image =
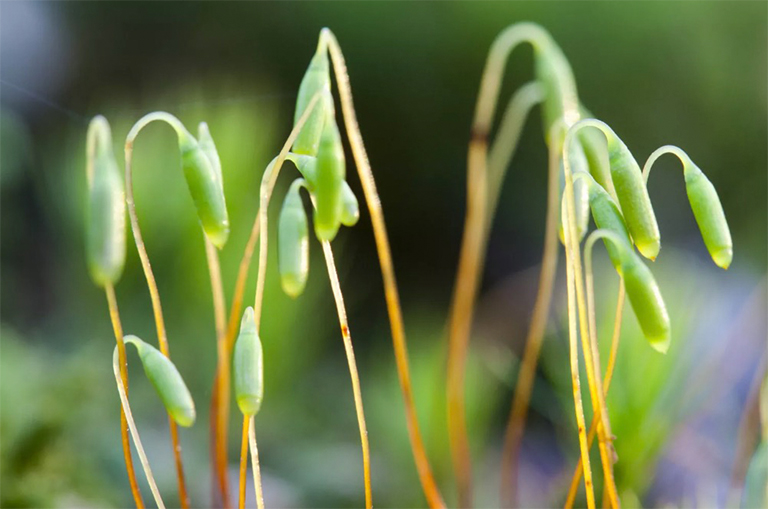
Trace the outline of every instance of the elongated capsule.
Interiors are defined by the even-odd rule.
[[[577,238],[580,243],[587,231],[589,223],[589,200],[587,183],[575,177],[580,174],[588,174],[588,163],[586,157],[579,141],[575,139],[569,148],[570,155],[569,159],[574,180],[574,205],[576,217],[576,224]],[[560,213],[560,222],[558,231],[561,242],[564,243],[564,232],[562,224],[563,215]],[[561,175],[562,187],[564,190],[564,178],[562,164],[561,165]]]
[[[621,274],[625,284],[626,292],[644,335],[652,347],[661,353],[666,353],[670,343],[670,323],[668,313],[657,283],[650,270],[627,244],[621,255]]]
[[[198,129],[198,142],[200,147],[212,165],[216,179],[223,190],[223,179],[220,158],[206,122],[200,122]]]
[[[599,133],[592,129],[579,132],[579,137],[588,163],[589,173],[602,188],[607,190],[613,185],[610,172],[610,164],[608,159],[605,139]]]
[[[124,338],[126,343],[133,344],[137,350],[147,377],[155,388],[168,413],[180,426],[189,427],[194,423],[196,416],[194,403],[190,393],[183,379],[172,361],[164,355],[157,349],[135,336],[129,335]]]
[[[309,267],[309,248],[308,225],[307,217],[300,194],[300,190],[304,183],[303,179],[297,179],[292,184],[283,203],[279,217],[278,230],[278,263],[281,280],[281,286],[286,294],[295,298],[302,293],[306,285]]]
[[[245,311],[241,323],[240,332],[234,347],[233,358],[233,376],[236,400],[242,413],[247,416],[253,416],[259,411],[263,398],[263,371],[262,348],[256,328],[253,307],[248,307]]]
[[[733,255],[733,248],[731,235],[719,197],[713,185],[700,169],[689,159],[684,164],[684,174],[688,198],[703,239],[708,250],[713,260],[719,267],[726,269],[730,266]]]
[[[316,93],[320,92],[324,95],[330,92],[331,84],[327,51],[324,44],[318,44],[317,49],[301,82],[297,98],[294,122],[297,122]],[[328,115],[328,104],[321,100],[316,103],[313,111],[310,115],[293,144],[292,151],[298,154],[314,156],[317,154],[324,125]]]
[[[360,216],[359,205],[357,198],[347,182],[343,180],[342,185],[342,208],[340,220],[343,225],[350,227],[355,225],[358,221]]]
[[[626,245],[631,246],[631,242],[627,228],[622,215],[617,205],[605,189],[601,186],[588,174],[581,174],[576,176],[577,179],[587,184],[589,199],[589,204],[595,224],[598,229],[611,231],[619,237]],[[604,239],[604,243],[610,258],[617,271],[621,274],[621,254],[618,248],[611,241]]]
[[[627,227],[640,253],[647,258],[654,260],[660,251],[660,234],[655,215],[641,171],[637,162],[625,144],[609,128],[604,131],[606,136],[612,179]]]
[[[226,243],[229,233],[229,221],[220,173],[216,169],[203,148],[189,133],[183,131],[178,133],[183,168],[187,184],[203,228],[210,241],[218,248],[222,248]]]
[[[345,158],[340,134],[334,117],[329,115],[322,134],[317,154],[316,175],[313,192],[316,210],[314,217],[314,225],[317,238],[322,241],[332,241],[340,227],[342,208],[342,190],[346,172]]]
[[[112,147],[111,131],[107,120],[102,116],[97,116],[90,123],[88,133],[87,165],[88,183],[88,201],[86,250],[89,270],[92,278],[97,285],[115,284],[119,279],[123,270],[126,250],[125,201],[124,184],[119,172]]]

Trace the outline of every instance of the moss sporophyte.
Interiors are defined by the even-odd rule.
[[[125,140],[125,181],[121,179],[107,119],[96,116],[89,126],[86,145],[88,204],[86,254],[90,276],[105,292],[116,341],[113,368],[121,404],[121,438],[129,482],[136,507],[145,507],[132,463],[131,436],[157,507],[165,507],[141,442],[129,403],[126,343],[134,344],[145,372],[167,412],[181,507],[190,507],[177,426],[193,426],[196,415],[193,397],[171,359],[160,295],[139,224],[133,195],[132,154],[138,135],[148,123],[159,120],[171,126],[178,137],[179,160],[203,235],[215,320],[216,373],[212,392],[210,429],[215,503],[229,509],[228,447],[231,389],[242,416],[238,502],[244,508],[248,457],[250,453],[257,507],[265,507],[256,439],[256,417],[270,411],[263,370],[270,370],[269,343],[276,340],[261,330],[264,294],[268,264],[269,204],[286,159],[298,170],[282,201],[277,222],[278,269],[283,292],[298,300],[308,285],[310,250],[310,212],[314,236],[322,248],[350,375],[361,446],[365,507],[373,508],[370,451],[359,376],[341,286],[331,244],[343,226],[353,227],[361,217],[360,204],[348,180],[345,142],[351,152],[372,227],[382,277],[397,370],[414,461],[427,504],[432,508],[446,507],[427,458],[415,407],[403,319],[381,202],[356,117],[345,59],[333,32],[324,28],[298,89],[293,126],[277,155],[267,164],[261,178],[256,215],[239,266],[230,308],[226,308],[218,251],[225,247],[230,231],[223,167],[207,122],[199,122],[196,138],[175,115],[154,111],[137,120]],[[517,504],[518,457],[537,364],[554,290],[560,244],[564,249],[568,319],[569,366],[580,455],[564,505],[572,508],[583,474],[587,507],[596,507],[590,449],[597,436],[605,505],[617,509],[621,504],[613,469],[620,447],[615,447],[606,398],[618,353],[625,295],[650,347],[663,354],[677,340],[663,298],[649,263],[660,254],[661,236],[645,180],[658,157],[670,152],[682,162],[688,200],[704,243],[715,263],[726,270],[732,262],[733,244],[723,208],[714,186],[687,154],[677,147],[665,146],[652,153],[642,170],[628,145],[604,122],[596,119],[580,102],[574,74],[564,53],[544,29],[532,23],[519,23],[504,30],[492,44],[479,89],[468,152],[466,218],[449,321],[446,397],[450,448],[460,507],[472,506],[472,471],[465,412],[464,382],[472,320],[488,238],[505,176],[530,110],[540,103],[548,156],[547,206],[539,284],[505,432],[501,461],[501,505]],[[120,279],[126,255],[125,206],[152,303],[158,348],[136,337],[123,335],[114,287]],[[598,344],[592,249],[602,239],[620,282],[607,370],[602,374]],[[514,93],[494,132],[494,119],[506,63],[512,50],[524,42],[533,46],[534,78]],[[246,283],[258,242],[258,265],[253,303],[243,311]],[[579,354],[584,357],[592,422],[588,430],[580,387]],[[597,229],[589,233],[590,213]]]

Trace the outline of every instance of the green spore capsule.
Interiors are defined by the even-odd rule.
[[[595,224],[598,229],[610,231],[617,235],[622,242],[631,247],[631,242],[627,228],[622,215],[617,205],[605,189],[601,186],[588,174],[580,174],[575,177],[585,183],[588,189],[589,204]],[[621,254],[618,248],[611,242],[604,238],[604,243],[610,258],[615,268],[621,275]]]
[[[657,284],[650,270],[632,250],[628,244],[622,253],[621,274],[626,288],[626,292],[644,335],[654,349],[662,353],[666,353],[670,343],[670,323],[668,313]]]
[[[123,271],[126,249],[125,202],[124,184],[118,168],[112,147],[111,131],[107,120],[102,116],[97,116],[90,123],[88,133],[87,163],[88,189],[87,237],[86,246],[89,271],[94,282],[100,286],[117,283]]]
[[[195,423],[196,414],[193,399],[183,379],[172,361],[164,355],[157,349],[135,336],[129,335],[124,338],[125,342],[135,345],[139,355],[146,375],[156,390],[168,413],[180,426],[188,427]]]
[[[346,171],[345,158],[339,130],[331,111],[323,129],[317,156],[315,181],[312,191],[315,201],[314,229],[319,241],[332,241],[338,231],[341,222],[342,206],[342,190]]]
[[[719,197],[713,185],[700,169],[688,159],[684,164],[684,174],[688,198],[703,239],[708,250],[713,260],[719,267],[726,269],[730,266],[733,255],[733,248],[731,235]]]
[[[220,158],[206,122],[200,122],[198,129],[198,142],[200,147],[213,167],[214,173],[219,184],[223,188],[223,179]]]
[[[218,172],[205,149],[188,133],[181,130],[178,134],[183,167],[188,187],[204,231],[212,243],[220,249],[225,245],[229,234],[229,223],[222,183],[220,169]]]
[[[322,38],[302,80],[299,88],[294,119],[296,124],[317,92],[330,93],[331,82],[328,57],[325,45]],[[321,137],[328,113],[328,105],[321,99],[315,106],[294,142],[292,149],[296,154],[315,156],[318,151]]]
[[[658,225],[639,165],[627,147],[610,129],[606,128],[604,132],[608,140],[607,145],[611,171],[611,176],[627,227],[640,253],[647,258],[654,260],[660,251],[660,235]]]
[[[579,141],[575,141],[571,145],[569,150],[570,154],[569,160],[571,165],[572,174],[574,178],[574,205],[576,217],[576,229],[578,242],[581,242],[587,232],[589,221],[589,200],[587,184],[580,179],[575,179],[578,174],[588,174],[588,163],[584,152]],[[560,220],[558,232],[560,240],[564,245],[565,242],[562,221],[563,215],[560,213]],[[564,188],[564,180],[563,167],[561,163],[561,169],[560,173],[561,181],[561,194]]]
[[[303,179],[297,179],[291,186],[282,205],[278,226],[278,262],[282,288],[286,294],[294,298],[303,293],[307,281],[309,266],[309,257],[308,222],[307,217],[300,194],[300,190],[305,184]]]
[[[342,207],[340,220],[342,224],[348,227],[354,226],[358,221],[360,216],[359,205],[357,198],[347,182],[343,180],[342,187]]]
[[[263,398],[263,371],[262,346],[256,328],[253,307],[248,307],[245,311],[241,323],[240,332],[234,347],[233,358],[233,376],[236,400],[242,413],[247,416],[253,416],[259,411]]]

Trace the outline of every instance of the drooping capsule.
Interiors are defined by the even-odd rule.
[[[303,179],[297,179],[291,186],[286,196],[281,209],[278,226],[278,263],[282,288],[287,295],[295,298],[302,293],[306,285],[309,267],[309,253],[308,220],[300,194],[300,190],[304,183]]]
[[[156,390],[168,413],[180,426],[189,427],[194,423],[196,416],[194,402],[188,389],[183,379],[172,361],[164,355],[157,349],[135,336],[129,335],[124,338],[125,342],[135,345],[139,355],[146,375]]]
[[[320,92],[322,97],[331,90],[330,71],[327,51],[324,44],[319,44],[300,85],[295,109],[294,122],[297,122],[315,95]],[[314,156],[317,154],[324,125],[328,115],[328,105],[322,98],[317,103],[293,144],[292,151],[297,154]]]
[[[223,189],[223,179],[220,158],[214,142],[207,124],[206,122],[200,122],[198,129],[198,143],[211,164],[213,168],[216,178],[219,184]]]
[[[598,229],[611,231],[615,234],[627,245],[631,245],[629,234],[622,215],[617,205],[605,189],[601,186],[588,174],[581,174],[577,179],[586,183],[588,190],[589,200],[589,204],[595,224]],[[610,258],[617,271],[621,274],[621,253],[614,243],[604,239],[604,243]]]
[[[107,120],[102,116],[97,116],[90,123],[88,132],[89,144],[87,157],[88,171],[88,203],[86,239],[88,267],[92,278],[97,285],[115,284],[119,279],[123,271],[126,249],[125,201],[124,184],[118,169],[112,145],[111,131]]]
[[[733,248],[731,235],[719,197],[713,185],[700,169],[690,159],[689,158],[684,164],[684,174],[688,198],[703,239],[708,250],[713,260],[719,267],[726,269],[730,266],[733,255]]]
[[[228,216],[221,178],[221,173],[214,166],[204,148],[187,132],[178,130],[178,136],[183,168],[187,184],[203,228],[210,241],[218,248],[222,248],[226,243],[229,233],[229,225]]]
[[[613,185],[611,180],[610,167],[605,139],[598,131],[591,129],[586,129],[578,132],[578,137],[582,145],[588,164],[589,172],[598,184],[604,189],[608,190]]]
[[[245,310],[241,323],[240,332],[234,347],[233,358],[233,377],[236,400],[242,413],[247,416],[253,416],[259,411],[263,398],[263,370],[262,347],[256,328],[253,308],[249,307]]]
[[[357,198],[345,179],[342,184],[342,206],[341,217],[340,219],[342,224],[349,227],[354,226],[358,221],[360,216],[359,205]]]
[[[342,208],[342,190],[346,172],[345,158],[339,130],[334,117],[331,111],[323,129],[317,154],[315,182],[312,191],[315,201],[314,227],[317,238],[321,241],[332,241],[340,227]]]
[[[644,335],[652,347],[661,353],[666,353],[670,343],[670,323],[668,313],[657,283],[650,270],[627,244],[626,249],[622,249],[621,260],[621,273],[625,286],[626,292]]]
[[[632,238],[641,254],[647,258],[654,260],[660,251],[660,234],[655,215],[641,171],[637,162],[625,144],[608,127],[605,131],[612,179],[625,221]]]

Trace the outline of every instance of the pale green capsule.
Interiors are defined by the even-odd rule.
[[[200,122],[198,129],[198,141],[200,148],[201,148],[213,167],[214,173],[219,184],[223,189],[223,179],[220,158],[206,122]]]
[[[319,45],[301,82],[297,98],[294,122],[297,122],[317,92],[330,93],[331,86],[329,62],[325,46]],[[328,104],[321,99],[315,106],[294,142],[292,149],[293,153],[313,156],[317,154],[324,125],[328,115]]]
[[[662,353],[666,353],[670,343],[670,323],[668,313],[657,284],[651,272],[631,248],[627,245],[621,255],[621,274],[625,284],[626,292],[644,335],[654,349]]]
[[[733,255],[733,247],[731,235],[719,197],[713,185],[700,169],[688,159],[684,165],[684,171],[687,195],[704,242],[713,260],[719,267],[726,269],[730,266]]]
[[[588,163],[584,152],[579,141],[575,139],[571,144],[569,149],[570,155],[569,159],[574,180],[574,205],[576,217],[576,224],[577,238],[580,243],[588,229],[589,221],[589,200],[587,183],[575,177],[580,174],[588,174]],[[562,214],[560,214],[560,222],[558,231],[560,240],[564,243],[564,232],[562,224]],[[563,168],[561,163],[561,179],[563,183],[560,188],[564,188],[564,181]]]
[[[581,142],[586,158],[588,162],[589,172],[598,184],[605,189],[609,189],[612,184],[610,169],[610,165],[607,154],[607,150],[605,138],[598,132],[592,129],[587,129],[579,132],[578,137]]]
[[[125,202],[124,185],[114,155],[110,127],[104,116],[97,116],[91,122],[88,133],[90,149],[87,154],[89,179],[86,239],[86,248],[89,271],[94,282],[100,286],[117,283],[123,271],[126,249]]]
[[[182,131],[178,133],[183,168],[188,187],[204,230],[209,239],[216,247],[221,248],[225,245],[229,234],[229,225],[227,209],[221,181],[221,172],[217,170],[204,149],[189,133]]]
[[[300,194],[300,190],[304,183],[303,179],[297,179],[291,186],[282,205],[278,226],[278,263],[282,288],[287,295],[295,298],[302,293],[306,285],[309,267],[309,251],[308,220]]]
[[[607,145],[612,179],[627,227],[640,253],[647,258],[654,260],[660,251],[660,233],[648,192],[639,165],[625,144],[610,130],[606,128]]]
[[[622,215],[617,205],[605,189],[601,186],[588,174],[580,174],[577,179],[586,183],[588,190],[589,200],[589,204],[595,224],[598,229],[610,231],[617,235],[622,242],[631,247],[631,242],[627,228]],[[604,243],[610,258],[617,271],[621,274],[621,254],[618,248],[611,241],[604,239]]]
[[[146,375],[156,390],[168,413],[180,426],[189,427],[194,423],[196,416],[194,403],[190,393],[183,379],[172,361],[164,355],[157,349],[135,336],[129,335],[124,338],[126,343],[134,344],[138,352]]]
[[[314,227],[317,238],[322,241],[332,241],[338,231],[341,222],[342,206],[342,189],[346,171],[345,158],[339,130],[334,117],[329,115],[322,134],[317,154],[316,171],[315,180],[312,191],[315,201]]]
[[[347,182],[343,180],[342,187],[342,207],[340,220],[342,224],[349,227],[353,226],[358,222],[360,215],[358,200]]]
[[[236,400],[242,413],[247,416],[252,416],[259,412],[263,398],[263,363],[262,346],[256,328],[253,307],[248,307],[245,311],[241,323],[240,332],[234,347],[233,358],[233,377]]]

